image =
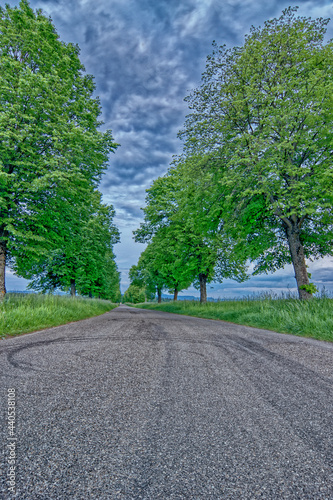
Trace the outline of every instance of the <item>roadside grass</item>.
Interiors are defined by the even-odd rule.
[[[35,294],[7,294],[0,306],[0,338],[10,335],[11,336],[60,325],[99,315],[111,310],[118,305],[106,300],[82,298],[78,297],[74,298],[63,296]]]
[[[333,342],[333,299],[327,298],[314,298],[309,301],[302,301],[294,299],[269,299],[265,298],[257,300],[243,300],[212,302],[204,304],[194,301],[165,302],[160,304],[154,303],[136,304],[137,307],[193,316],[209,319],[222,320],[238,324],[271,330],[278,332],[313,338]]]

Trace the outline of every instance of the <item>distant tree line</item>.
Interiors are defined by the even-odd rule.
[[[79,46],[60,41],[52,22],[39,11],[33,12],[27,0],[21,0],[19,8],[0,8],[0,108],[1,112],[0,135],[0,294],[2,298],[6,292],[5,281],[5,266],[9,264],[18,275],[31,280],[30,287],[44,292],[59,289],[94,297],[100,297],[116,301],[120,300],[119,275],[114,259],[113,246],[119,239],[119,232],[113,222],[114,208],[102,203],[98,185],[109,160],[109,156],[117,147],[110,130],[99,132],[101,109],[99,99],[92,96],[95,88],[92,76],[86,74],[79,58]]]
[[[333,141],[333,60],[332,42],[324,42],[328,20],[297,17],[295,8],[288,7],[279,18],[265,22],[264,27],[252,28],[243,46],[230,49],[214,44],[213,52],[208,58],[201,85],[187,99],[191,110],[179,135],[184,141],[184,153],[174,161],[166,175],[156,180],[147,192],[144,223],[135,232],[135,241],[149,244],[130,271],[131,285],[157,296],[160,302],[162,289],[173,291],[175,301],[179,291],[193,284],[199,288],[201,303],[206,301],[206,284],[213,281],[222,282],[226,277],[242,281],[248,277],[248,265],[253,262],[254,274],[271,272],[292,263],[300,299],[309,299],[316,290],[307,269],[306,259],[316,259],[333,253],[333,168],[332,163]]]

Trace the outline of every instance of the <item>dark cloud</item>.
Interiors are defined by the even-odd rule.
[[[314,265],[314,269],[312,271],[312,281],[316,282],[319,286],[323,286],[330,287],[333,291],[333,260],[331,259],[326,259],[326,265],[330,263],[330,267],[326,267],[316,268]]]
[[[145,190],[155,178],[165,173],[174,155],[181,151],[181,144],[177,137],[178,130],[182,127],[187,110],[184,98],[194,88],[199,85],[206,58],[211,51],[212,40],[232,46],[242,44],[244,37],[252,25],[262,25],[265,20],[279,15],[289,5],[300,5],[300,14],[315,17],[328,17],[333,13],[331,1],[318,0],[288,1],[277,0],[269,2],[261,0],[174,0],[35,0],[30,0],[32,8],[41,8],[46,15],[50,15],[61,39],[67,42],[77,43],[81,50],[81,59],[88,73],[95,75],[96,93],[100,98],[103,111],[104,128],[112,129],[115,140],[122,145],[110,159],[110,166],[101,184],[104,200],[115,205],[119,228],[126,237],[126,243],[117,245],[118,262],[126,269],[136,262],[140,246],[130,242],[130,230],[137,228],[142,217],[140,209],[144,204]],[[272,286],[280,282],[277,276],[271,279]],[[264,283],[257,281],[259,287]]]

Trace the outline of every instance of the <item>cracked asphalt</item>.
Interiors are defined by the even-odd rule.
[[[0,348],[2,444],[0,498],[5,499],[190,499],[333,499],[332,414],[333,344],[216,321],[130,308],[123,305],[104,315],[75,323],[1,341]],[[15,493],[10,491],[10,440],[7,418],[8,390],[15,389]]]

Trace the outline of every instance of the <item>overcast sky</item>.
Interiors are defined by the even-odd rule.
[[[78,44],[81,50],[81,59],[87,72],[95,76],[96,93],[101,99],[105,128],[112,129],[115,141],[122,145],[111,158],[109,168],[100,186],[105,202],[113,204],[117,212],[116,222],[121,232],[121,243],[115,246],[118,267],[122,274],[122,292],[128,287],[127,270],[136,263],[144,246],[132,241],[132,231],[138,227],[143,218],[140,208],[144,206],[145,191],[155,179],[165,173],[174,155],[180,153],[182,146],[176,134],[183,124],[188,108],[183,98],[199,85],[207,56],[211,51],[213,41],[230,46],[241,45],[251,26],[262,25],[265,20],[279,16],[285,7],[299,5],[299,14],[314,17],[333,17],[333,2],[324,0],[292,1],[273,0],[96,0],[31,0],[30,4],[34,9],[41,8],[45,14],[51,17],[61,40]],[[256,277],[241,285],[229,280],[208,290],[208,295],[216,297],[229,297],[271,290],[276,292],[296,289],[292,268],[288,267],[278,273]],[[333,258],[310,264],[314,282],[333,291]],[[25,282],[7,273],[7,290],[24,288]],[[333,20],[328,27],[328,38],[333,37]],[[192,288],[183,294],[198,295]],[[10,5],[18,5],[18,1],[9,1]]]

